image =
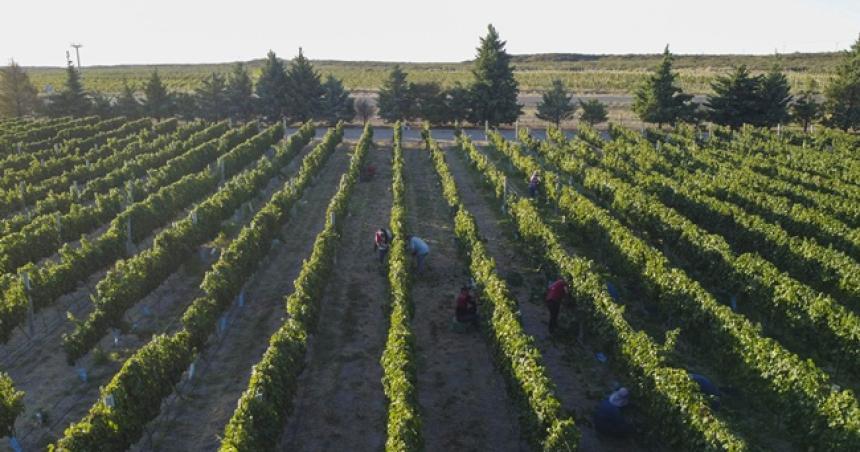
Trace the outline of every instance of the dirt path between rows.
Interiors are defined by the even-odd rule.
[[[257,363],[268,345],[269,336],[282,324],[284,314],[283,297],[293,290],[292,282],[301,268],[302,262],[310,253],[314,238],[324,224],[324,207],[337,188],[337,182],[348,165],[350,145],[341,145],[329,159],[313,184],[307,188],[295,211],[295,215],[286,222],[281,231],[281,243],[273,248],[259,270],[247,285],[244,307],[235,306],[227,313],[228,327],[219,337],[213,338],[197,360],[195,377],[191,381],[185,380],[179,385],[179,390],[167,399],[159,415],[147,428],[151,435],[145,435],[131,450],[183,451],[216,450],[220,442],[218,438],[234,411],[238,399],[247,386],[252,366]]]
[[[199,287],[204,271],[214,262],[209,258],[205,264],[193,256],[180,269],[128,311],[124,317],[131,329],[118,335],[116,345],[112,334],[106,335],[95,349],[72,366],[67,365],[62,345],[62,334],[71,331],[74,325],[65,319],[65,312],[69,311],[77,318],[84,318],[92,309],[89,297],[95,286],[106,274],[106,270],[99,271],[75,292],[61,297],[57,302],[35,314],[36,335],[30,340],[19,330],[1,350],[4,367],[16,383],[16,388],[25,391],[25,411],[17,420],[15,428],[24,449],[41,449],[58,438],[69,424],[82,418],[98,396],[100,386],[105,385],[120,368],[124,361],[149,340],[152,334],[176,330],[181,314],[192,300],[200,294]],[[309,144],[257,195],[253,203],[256,209],[283,183],[285,175],[295,173],[302,158],[313,146]],[[139,243],[139,249],[150,246],[153,238],[163,227]],[[80,378],[79,369],[86,369],[86,383]],[[238,219],[240,225],[250,220],[250,214]],[[36,413],[42,413],[42,422],[36,418]],[[187,216],[187,209],[176,218]],[[202,248],[211,249],[211,243]]]
[[[596,361],[588,338],[584,338],[585,347],[559,343],[548,334],[548,311],[542,302],[547,278],[526,256],[521,246],[517,244],[512,234],[514,226],[501,212],[489,191],[480,182],[480,177],[459,149],[448,149],[446,159],[457,184],[461,200],[466,208],[475,218],[480,232],[488,251],[495,261],[498,274],[506,280],[511,294],[518,303],[525,332],[535,338],[535,343],[540,351],[549,376],[557,388],[556,394],[565,410],[572,415],[582,435],[579,449],[586,451],[600,450],[611,451],[645,450],[630,441],[620,441],[607,438],[599,438],[592,425],[591,415],[605,394],[613,389],[608,385],[618,378],[607,366]],[[572,315],[568,310],[562,316]]]
[[[517,417],[503,379],[494,366],[489,348],[479,333],[456,333],[449,329],[454,312],[454,300],[460,288],[469,278],[464,261],[458,254],[451,213],[442,196],[441,187],[427,151],[413,147],[404,149],[406,193],[409,230],[426,241],[430,247],[423,274],[416,276],[411,295],[415,307],[412,325],[415,333],[418,366],[417,371],[417,387],[426,449],[430,451],[456,450],[461,451],[485,450],[500,451],[528,450],[528,446],[520,432]]]
[[[388,225],[391,205],[391,149],[370,150],[367,161],[378,169],[374,180],[356,185],[344,225],[335,267],[323,297],[317,331],[310,339],[306,367],[300,377],[292,415],[288,418],[278,450],[337,451],[378,451],[384,447],[386,427],[386,401],[381,382],[383,372],[379,361],[385,344],[387,329],[386,307],[388,300],[388,289],[384,272],[371,245],[375,229]]]

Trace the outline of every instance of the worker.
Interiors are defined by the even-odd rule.
[[[431,250],[425,241],[418,237],[413,235],[408,235],[407,238],[408,248],[413,257],[415,257],[416,261],[417,272],[418,274],[422,273],[424,260]]]
[[[719,409],[722,394],[719,388],[706,377],[700,374],[690,372],[689,375],[691,379],[697,383],[701,391],[710,401],[711,406],[715,409]]]
[[[470,324],[477,327],[478,325],[477,304],[469,286],[463,286],[456,300],[455,315],[456,321],[463,324]]]
[[[628,405],[630,394],[627,388],[621,387],[600,403],[594,416],[594,421],[595,429],[601,434],[617,437],[627,437],[635,431],[632,423],[625,419],[622,410]]]
[[[536,198],[538,194],[539,188],[541,181],[539,171],[534,171],[529,179],[528,187],[530,196],[532,198]]]
[[[391,234],[387,229],[383,228],[378,228],[375,234],[374,241],[374,247],[378,254],[380,264],[383,264],[390,245],[393,238]]]
[[[549,321],[549,332],[553,334],[556,328],[562,300],[569,294],[567,283],[561,278],[559,278],[550,285],[546,293],[545,302],[549,311],[550,316]]]

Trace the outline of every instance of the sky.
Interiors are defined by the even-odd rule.
[[[189,0],[85,0],[69,1],[11,0],[3,8],[4,19],[0,28],[0,62],[13,58],[23,66],[63,66],[70,43],[81,43],[81,65],[162,64],[242,61],[264,57],[269,48],[285,58],[292,58],[302,45],[305,55],[312,59],[430,62],[450,62],[471,59],[489,22],[496,27],[511,54],[542,53],[659,53],[668,42],[674,54],[718,54],[731,53],[760,54],[846,50],[860,35],[860,0],[739,0],[561,1],[533,0],[513,2],[476,0],[395,1],[391,0],[305,0],[301,2],[248,0],[228,2]]]

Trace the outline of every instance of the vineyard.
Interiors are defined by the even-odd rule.
[[[539,135],[521,127],[515,140],[492,131],[479,139],[401,127],[376,135],[369,125],[353,140],[342,123],[320,134],[311,122],[300,125],[86,117],[0,120],[0,428],[4,449],[30,451],[349,450],[860,451],[860,137],[822,127],[809,134],[753,128],[693,127],[640,131],[612,125],[605,134],[583,124],[574,136],[552,128]],[[632,394],[626,412],[637,433],[625,439],[599,434],[592,416],[602,400],[622,385]],[[478,293],[478,328],[464,328],[454,320],[454,299],[465,284]],[[557,277],[567,281],[571,296],[562,303],[559,326],[550,334],[544,296]],[[410,243],[413,234],[431,247],[423,269],[415,266]],[[371,245],[379,227],[394,235],[384,262]],[[690,375],[705,375],[724,392],[717,404]],[[530,197],[529,177],[540,174],[539,190]]]

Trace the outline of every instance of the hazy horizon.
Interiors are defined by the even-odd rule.
[[[860,33],[860,2],[799,0],[748,2],[728,0],[719,4],[713,2],[660,0],[649,2],[609,1],[598,4],[558,4],[545,0],[510,6],[485,1],[461,2],[442,0],[413,7],[401,1],[332,2],[325,4],[268,5],[259,0],[250,0],[226,9],[202,1],[170,2],[164,0],[115,2],[103,0],[85,0],[74,3],[45,1],[15,4],[9,21],[0,29],[0,59],[31,67],[63,67],[67,49],[75,59],[71,43],[81,43],[82,66],[107,66],[213,64],[261,59],[270,48],[285,60],[293,57],[301,45],[309,58],[316,61],[374,62],[457,63],[471,59],[488,23],[494,23],[511,54],[573,53],[603,55],[656,54],[668,43],[674,53],[689,55],[751,55],[830,52],[848,48]]]

